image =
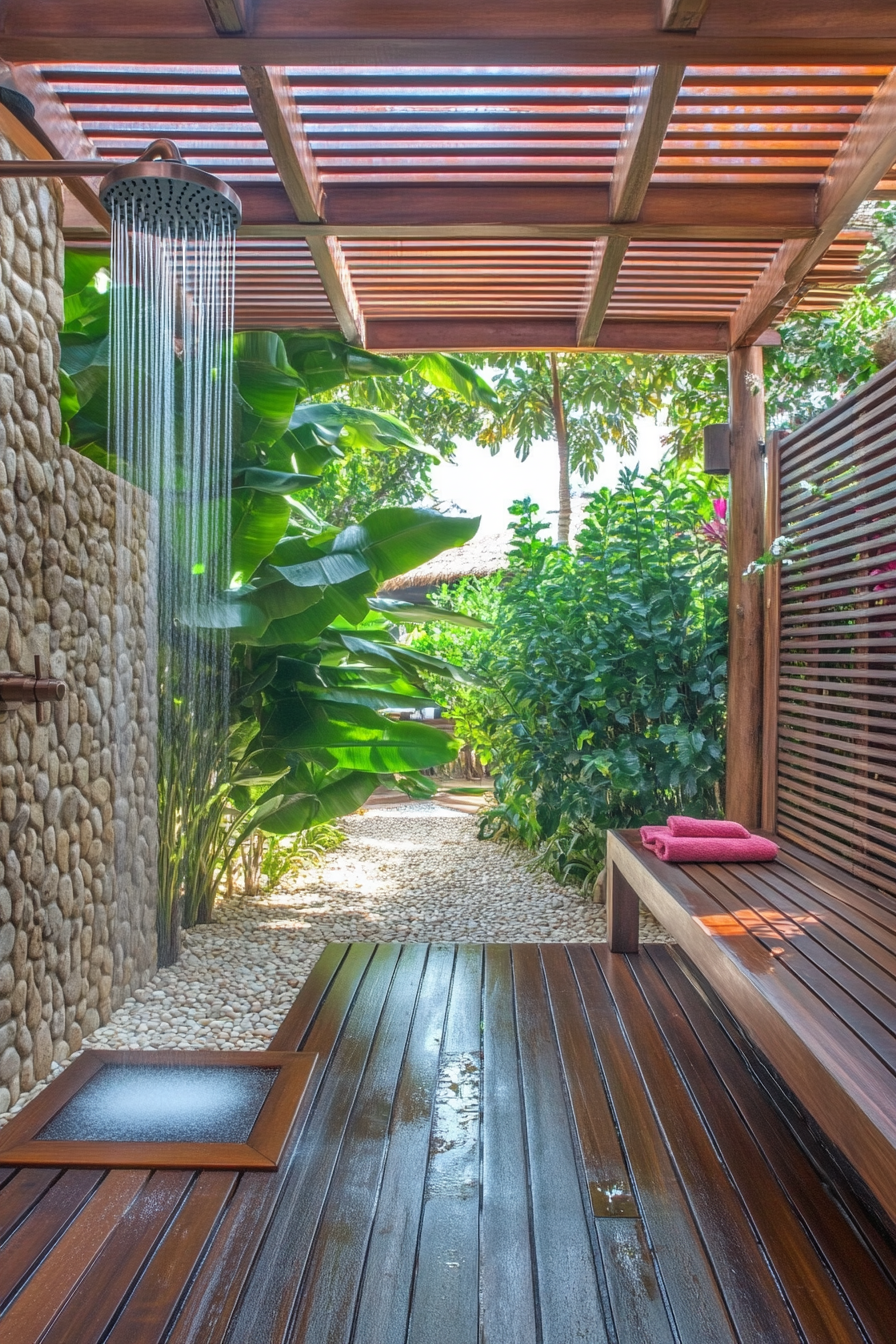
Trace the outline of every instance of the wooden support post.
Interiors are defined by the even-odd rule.
[[[639,899],[637,893],[615,864],[608,859],[606,904],[607,940],[610,952],[636,954],[639,948]]]
[[[764,550],[764,464],[763,460],[764,418],[762,347],[753,346],[733,350],[729,355],[729,392],[731,439],[729,522],[729,651],[726,788],[726,816],[752,829],[760,825],[762,778],[763,632],[762,585],[758,578],[744,579],[744,571]]]

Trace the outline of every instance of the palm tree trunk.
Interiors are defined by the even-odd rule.
[[[565,414],[561,391],[556,355],[551,352],[550,361],[552,381],[552,411],[558,448],[559,470],[558,544],[565,545],[569,543],[571,515],[569,467],[569,455]]]

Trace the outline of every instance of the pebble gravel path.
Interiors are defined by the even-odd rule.
[[[212,923],[185,932],[181,957],[176,965],[162,970],[85,1042],[84,1048],[199,1049],[265,1049],[326,944],[333,941],[416,942],[605,941],[605,907],[583,900],[575,889],[560,887],[544,873],[533,871],[527,853],[476,839],[476,819],[429,803],[367,810],[343,820],[347,840],[320,865],[283,880],[277,890],[252,899],[239,895],[218,904]],[[642,912],[642,939],[661,942],[666,936],[648,915]],[[37,1084],[0,1122],[16,1112],[46,1084]]]

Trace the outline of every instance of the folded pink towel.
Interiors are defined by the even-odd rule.
[[[642,843],[649,848],[654,848],[656,840],[661,837],[668,837],[672,834],[668,826],[658,825],[645,825],[640,828],[640,832]]]
[[[750,834],[747,838],[678,837],[669,834],[653,837],[648,847],[663,861],[678,863],[696,862],[709,863],[738,863],[771,861],[778,855],[778,845],[767,838]]]
[[[705,837],[735,839],[749,839],[751,834],[747,829],[738,823],[722,820],[707,820],[673,815],[668,818],[668,829],[675,837]]]

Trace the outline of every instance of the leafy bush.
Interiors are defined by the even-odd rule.
[[[294,835],[280,837],[267,835],[260,831],[253,832],[241,845],[239,859],[243,891],[248,896],[259,896],[263,890],[275,890],[283,878],[319,864],[327,854],[340,846],[346,839],[345,833],[335,825],[326,822],[314,824]]]
[[[461,702],[465,724],[491,741],[497,763],[496,806],[482,819],[482,836],[516,837],[538,852],[557,879],[590,885],[603,865],[606,828],[636,826],[684,809],[710,816],[721,811],[726,653],[726,582],[724,549],[701,524],[715,516],[703,479],[691,474],[672,481],[623,471],[617,491],[603,490],[592,499],[574,550],[544,540],[536,509],[530,502],[514,505],[514,542],[490,637],[483,641],[478,663],[453,635],[453,651],[486,678],[490,687],[449,694],[454,711]],[[446,639],[433,625],[429,648],[444,654]]]
[[[472,627],[435,618],[412,628],[406,642],[415,650],[472,670],[485,669],[494,641],[494,626],[499,617],[504,579],[503,572],[484,577],[465,577],[453,584],[445,584],[431,595],[441,610],[473,619]],[[466,682],[454,681],[444,684],[438,696],[455,721],[457,737],[473,750],[483,765],[489,766],[494,757],[487,724],[496,712],[500,712],[503,703],[499,690],[484,679]]]

